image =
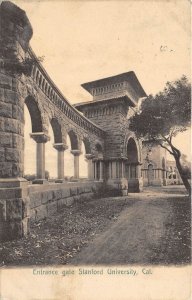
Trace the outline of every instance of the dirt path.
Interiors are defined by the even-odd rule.
[[[13,266],[85,264],[159,264],[163,265],[170,264],[187,264],[190,260],[190,201],[185,195],[184,187],[167,187],[165,188],[155,188],[136,194],[131,194],[127,197],[116,197],[97,199],[93,199],[83,202],[75,202],[71,207],[65,207],[58,213],[53,215],[49,218],[35,223],[31,225],[31,231],[30,235],[22,239],[0,244],[0,267]]]
[[[122,212],[117,221],[97,238],[93,240],[93,242],[70,261],[70,264],[93,264],[113,264],[117,265],[126,264],[171,264],[175,264],[186,262],[190,260],[190,217],[186,218],[185,213],[187,209],[186,204],[190,211],[190,205],[182,195],[164,195],[155,190],[155,192],[151,191],[139,196],[138,194],[133,196],[142,199],[131,207],[127,208]],[[182,221],[182,216],[184,217]]]

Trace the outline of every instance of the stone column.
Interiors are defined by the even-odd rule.
[[[124,178],[125,178],[125,171],[124,166],[125,168],[124,163],[124,161],[122,161],[121,164],[121,177]]]
[[[141,172],[141,163],[139,163],[136,167],[136,178],[138,178],[142,177]]]
[[[35,140],[36,144],[36,173],[37,179],[33,181],[35,182],[33,183],[41,183],[41,184],[45,182],[45,143],[51,139],[43,132],[36,132],[38,133],[34,133],[30,134],[30,137]]]
[[[64,176],[64,152],[68,147],[68,146],[62,143],[56,143],[52,146],[57,150],[57,166],[58,176],[58,180],[55,182],[63,182]]]
[[[116,161],[112,161],[112,178],[115,179],[116,177]]]
[[[78,150],[71,150],[71,152],[74,156],[74,179],[78,180],[79,178],[79,157],[81,153],[81,151],[77,149]]]
[[[103,161],[100,160],[99,165],[100,163],[99,174],[99,181],[103,181]]]
[[[88,180],[93,180],[94,178],[94,169],[92,160],[94,157],[94,155],[90,154],[86,154],[85,157],[88,162]]]
[[[141,163],[139,162],[134,162],[129,164],[128,165],[128,188],[129,192],[138,192],[142,191],[143,187],[143,179],[141,175]]]
[[[125,176],[125,163],[123,159],[121,161],[118,157],[116,160],[109,161],[109,176],[107,180],[107,186],[110,191],[111,191],[111,195],[124,195],[124,196],[128,194],[128,180]]]
[[[93,162],[93,166],[94,170],[93,168],[94,177],[93,175],[95,181],[96,179],[97,181],[97,161],[95,161]]]

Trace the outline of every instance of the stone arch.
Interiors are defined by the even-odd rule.
[[[86,137],[84,137],[82,141],[83,141],[85,148],[86,154],[91,154],[91,145],[89,139]]]
[[[78,150],[79,148],[79,142],[78,137],[75,132],[71,129],[72,130],[70,130],[66,133],[69,135],[71,146],[71,150]]]
[[[141,160],[141,145],[132,132],[132,134],[128,133],[129,134],[125,137],[124,142],[123,151],[126,158],[127,156],[128,143],[131,147],[134,147],[137,153],[137,162],[141,162],[142,158]],[[132,144],[129,144],[130,143]]]
[[[54,136],[54,143],[62,143],[62,133],[61,126],[59,122],[56,118],[53,117],[50,122],[50,124],[51,124]]]
[[[125,164],[125,175],[127,179],[128,177],[128,187],[130,192],[136,192],[140,191],[140,184],[139,179],[141,175],[141,172],[139,167],[140,163],[139,146],[136,140],[133,135],[130,135],[126,141],[126,146],[125,151],[126,149],[125,157],[126,155],[127,160]]]
[[[134,138],[132,137],[130,137],[127,143],[127,147],[126,151],[128,160],[128,162],[133,163],[137,163],[139,160],[139,155],[137,145]]]
[[[27,96],[25,100],[25,103],[28,109],[31,119],[32,128],[32,132],[42,132],[43,130],[43,124],[42,119],[41,112],[37,103],[33,97],[31,96]]]
[[[154,169],[158,168],[157,167],[157,163],[155,161],[149,160],[151,161],[146,161],[143,163],[143,167],[144,169],[148,169],[149,164],[152,164]]]
[[[153,162],[149,162],[147,165],[147,168],[151,168],[154,169],[154,165]]]
[[[148,165],[148,185],[152,185],[153,184],[154,176],[154,165],[150,162]]]

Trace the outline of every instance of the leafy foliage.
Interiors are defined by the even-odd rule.
[[[183,171],[185,175],[187,178],[188,179],[192,178],[191,177],[191,162],[187,160],[187,156],[183,154],[181,156],[181,161],[183,169]]]
[[[169,136],[171,138],[179,132],[185,131],[190,124],[191,108],[190,93],[191,95],[191,87],[185,75],[182,78],[174,82],[168,82],[164,90],[155,96],[149,95],[142,103],[139,112],[130,119],[130,129],[134,131],[138,137],[143,137],[147,139],[161,139]]]
[[[186,76],[183,75],[180,79],[173,82],[167,82],[167,83],[163,91],[154,96],[150,94],[141,104],[140,110],[131,118],[129,128],[139,137],[153,142],[157,142],[162,147],[166,149],[175,159],[177,168],[184,184],[190,195],[191,188],[187,179],[187,175],[180,160],[182,152],[173,145],[172,138],[184,131],[190,126],[191,112],[191,86]]]
[[[0,67],[4,69],[8,72],[13,75],[19,75],[19,76],[23,74],[26,76],[30,76],[31,74],[32,69],[33,65],[44,60],[44,59],[43,55],[42,57],[34,58],[29,56],[27,51],[22,59],[18,52],[18,47],[23,47],[17,43],[16,42],[16,34],[8,28],[7,27],[3,29],[5,30],[0,34]]]

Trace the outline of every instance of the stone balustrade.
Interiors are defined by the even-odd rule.
[[[81,114],[76,108],[71,105],[68,101],[62,94],[50,78],[38,60],[38,59],[34,53],[31,48],[29,48],[28,53],[29,56],[34,62],[31,73],[31,77],[32,79],[35,83],[56,107],[60,110],[69,118],[75,123],[82,128],[83,128],[91,133],[95,134],[99,137],[103,137],[104,135],[104,131],[98,126],[93,123]]]

